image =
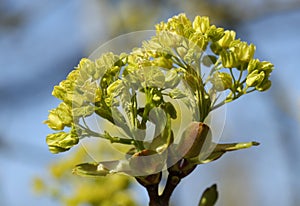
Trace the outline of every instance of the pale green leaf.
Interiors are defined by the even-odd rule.
[[[198,157],[190,159],[190,161],[196,164],[203,164],[208,163],[214,161],[218,159],[227,152],[233,151],[250,148],[250,147],[254,146],[258,146],[260,144],[257,142],[242,142],[244,143],[239,143],[221,144],[211,143],[210,148],[204,151],[202,151]]]
[[[120,173],[129,173],[128,170],[128,161],[114,160],[116,161],[109,161],[89,163],[83,163],[75,166],[75,167],[73,170],[73,174],[79,175],[82,176],[105,176],[109,174]]]
[[[178,88],[176,88],[174,89],[169,92],[169,96],[173,99],[181,99],[187,97],[186,93],[184,93],[186,92]]]

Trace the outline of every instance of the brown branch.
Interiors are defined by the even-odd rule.
[[[164,205],[169,205],[169,201],[172,194],[175,189],[180,182],[181,180],[181,178],[177,176],[174,176],[170,174],[169,173],[166,185],[162,194],[160,197],[160,201],[165,204],[161,204]]]
[[[160,196],[158,194],[158,186],[160,185],[156,184],[154,185],[152,185],[146,186],[146,190],[147,190],[150,201],[149,199],[149,206],[163,206],[160,203]]]

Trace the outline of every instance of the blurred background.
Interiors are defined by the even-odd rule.
[[[172,198],[174,206],[189,205],[196,205],[203,190],[214,183],[218,185],[220,196],[217,206],[262,206],[273,205],[298,206],[300,201],[300,126],[300,83],[299,79],[300,17],[300,0],[265,0],[261,1],[245,0],[240,1],[224,0],[191,0],[187,2],[166,0],[132,0],[126,1],[110,0],[75,0],[71,1],[45,0],[1,0],[0,5],[0,159],[1,166],[0,175],[0,205],[7,206],[30,205],[45,205],[49,206],[64,205],[104,205],[104,203],[77,201],[65,201],[72,199],[73,191],[83,183],[78,183],[78,177],[62,178],[62,173],[67,176],[72,172],[62,160],[67,157],[72,163],[77,161],[69,159],[78,151],[73,151],[59,155],[54,155],[49,152],[45,140],[46,135],[51,132],[42,122],[47,118],[48,110],[57,106],[58,102],[51,94],[53,86],[59,83],[78,63],[81,58],[89,56],[91,52],[102,44],[113,38],[125,33],[153,28],[155,24],[184,11],[192,20],[195,15],[208,15],[214,24],[236,30],[238,37],[245,41],[254,43],[257,47],[256,58],[273,62],[276,69],[272,75],[273,87],[266,93],[255,93],[228,105],[225,127],[221,141],[228,142],[249,141],[254,140],[261,142],[261,146],[228,154],[218,161],[198,167],[192,174],[186,178],[176,190]],[[127,205],[147,205],[147,195],[143,188],[130,182],[122,186],[128,193],[122,195],[132,198]]]

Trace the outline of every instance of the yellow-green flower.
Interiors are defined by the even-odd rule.
[[[191,42],[195,43],[200,49],[200,50],[204,51],[205,50],[208,43],[208,38],[204,35],[198,32],[195,32],[192,36],[191,34],[191,39],[190,37]]]
[[[253,58],[255,51],[256,48],[255,47],[253,44],[248,45],[246,42],[241,42],[234,47],[234,51],[237,56],[238,59],[243,62],[248,62]]]
[[[57,132],[59,133],[55,133],[47,135],[46,139],[50,152],[55,153],[57,153],[64,152],[68,150],[79,142],[79,138],[73,134],[64,132]]]
[[[56,130],[63,130],[65,126],[71,126],[71,124],[73,120],[70,110],[70,107],[66,104],[63,101],[57,108],[49,111],[48,119],[45,121],[43,122],[48,125],[49,128]]]
[[[224,35],[218,42],[219,45],[224,48],[228,48],[233,41],[235,40],[236,34],[235,32],[231,30],[231,31],[228,30],[224,32]]]
[[[208,17],[204,17],[196,16],[193,22],[193,28],[196,32],[200,32],[200,33],[204,34],[209,30],[210,26],[210,22]]]
[[[265,78],[260,84],[255,87],[258,91],[263,92],[261,91],[265,91],[267,90],[271,87],[272,83],[269,79]]]
[[[154,60],[153,65],[156,66],[166,69],[171,69],[173,66],[173,62],[169,59],[168,59],[165,57],[160,57],[155,59]]]
[[[267,74],[269,75],[272,71],[274,69],[274,65],[272,63],[265,61],[263,61],[259,63],[257,69],[261,71],[263,71]]]
[[[107,91],[107,93],[109,96],[113,95],[113,94],[117,88],[122,82],[123,81],[119,79],[117,80],[108,86]]]
[[[237,67],[240,63],[237,57],[235,52],[229,51],[223,51],[221,54],[221,58],[223,67],[228,68],[232,68]]]
[[[230,74],[223,72],[215,72],[210,80],[213,85],[214,89],[216,89],[218,91],[223,91],[228,89],[232,87],[232,76]]]
[[[249,63],[248,64],[248,65],[247,69],[249,74],[253,72],[253,71],[257,69],[257,68],[260,63],[258,59],[251,59]]]
[[[256,70],[254,71],[247,76],[246,82],[247,86],[252,87],[254,87],[258,85],[263,82],[264,78],[265,78],[265,74],[264,71],[258,72],[260,71]]]
[[[224,35],[224,29],[222,28],[218,28],[214,25],[212,25],[209,29],[207,33],[208,37],[214,42],[220,40]]]

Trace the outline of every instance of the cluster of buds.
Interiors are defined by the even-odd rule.
[[[50,111],[48,118],[45,122],[50,128],[59,132],[47,136],[47,143],[51,152],[56,153],[67,151],[85,137],[98,137],[106,139],[113,143],[125,144],[131,147],[124,160],[109,161],[80,164],[74,169],[74,173],[95,176],[101,176],[121,172],[136,177],[139,182],[146,187],[150,185],[156,185],[161,181],[161,170],[168,170],[172,181],[179,180],[191,173],[197,165],[207,163],[217,159],[227,152],[254,146],[256,142],[226,144],[217,144],[212,141],[209,125],[203,123],[211,111],[248,93],[255,91],[265,91],[271,87],[270,76],[274,66],[269,62],[254,60],[255,46],[237,39],[234,31],[226,31],[211,24],[208,17],[196,17],[192,22],[183,13],[156,26],[156,35],[131,52],[118,55],[111,53],[102,54],[99,58],[93,61],[83,57],[78,66],[59,85],[55,86],[52,94],[63,102],[58,107]],[[90,129],[85,120],[92,115],[96,115],[113,125],[123,132],[122,137],[111,135],[109,130],[101,134]],[[181,134],[175,135],[174,121],[180,118],[178,114],[182,113],[173,102],[181,101],[191,111],[192,121]],[[150,140],[146,138],[149,123],[155,126],[154,137]],[[226,94],[225,99],[216,101],[222,92]],[[204,68],[209,69],[208,74],[203,73]],[[67,132],[62,130],[66,128],[72,128]],[[143,95],[144,101],[140,100]]]

